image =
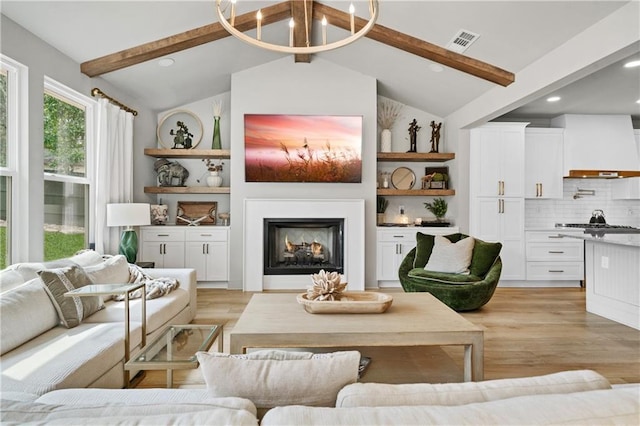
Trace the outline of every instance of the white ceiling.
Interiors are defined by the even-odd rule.
[[[481,35],[465,54],[515,73],[521,70],[545,54],[624,5],[627,1],[421,1],[383,0],[380,4],[379,24],[445,47],[459,29],[466,29]],[[0,0],[0,12],[79,63],[215,22],[214,1],[22,1]],[[230,37],[171,55],[176,62],[169,68],[160,68],[154,60],[103,75],[104,79],[131,95],[141,104],[158,112],[230,90],[232,73],[280,58],[281,54],[261,50]],[[432,71],[427,60],[365,38],[349,46],[316,56],[378,79],[379,94],[442,117],[455,111],[496,85],[449,68],[439,73]],[[613,68],[614,75],[602,71],[558,92],[565,102],[550,105],[537,100],[513,113],[556,116],[562,113],[627,113],[640,117],[640,105],[634,102],[640,98],[640,67],[623,75],[618,68]],[[286,38],[288,33],[282,22],[263,29],[263,38]],[[278,1],[238,1],[238,14],[254,10]],[[349,5],[346,1],[324,1],[328,5],[345,11]],[[364,17],[366,5],[361,1],[354,1],[359,15]],[[329,38],[338,36],[342,30],[329,28]]]

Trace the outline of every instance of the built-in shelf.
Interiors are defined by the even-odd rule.
[[[455,159],[455,153],[422,153],[408,152],[404,153],[400,152],[377,152],[377,160],[381,162],[385,161],[387,162],[394,161],[417,162],[444,162]]]
[[[205,158],[222,159],[230,159],[230,150],[219,149],[167,149],[145,148],[144,151],[144,155],[160,158],[178,158],[201,159]]]
[[[230,194],[230,187],[208,187],[204,186],[184,187],[165,187],[152,186],[148,187],[144,187],[144,193],[165,194]]]
[[[420,189],[405,190],[389,189],[382,189],[378,188],[377,191],[377,195],[390,196],[451,196],[455,195],[455,190],[451,189],[428,189],[424,190]]]

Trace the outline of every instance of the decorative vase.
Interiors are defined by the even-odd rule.
[[[212,149],[222,149],[221,145],[220,126],[220,117],[218,116],[214,116],[214,128],[212,144]],[[215,185],[218,186],[220,185]]]
[[[377,213],[377,225],[383,225],[385,222],[385,213]]]
[[[206,177],[207,184],[208,186],[213,187],[219,187],[223,184],[222,183],[223,180],[218,171],[209,171],[210,175]]]
[[[383,129],[381,133],[381,152],[391,152],[391,133],[390,129]]]

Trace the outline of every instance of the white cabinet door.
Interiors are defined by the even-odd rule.
[[[207,250],[207,275],[206,280],[211,281],[228,281],[229,277],[228,264],[229,264],[228,251],[228,243],[226,242],[211,242],[207,243],[206,252]]]
[[[508,280],[517,280],[525,278],[524,222],[524,200],[520,198],[476,198],[475,203],[473,222],[475,225],[471,235],[483,240],[502,243],[503,247],[500,253],[503,264],[501,279]]]
[[[525,131],[525,197],[541,199],[563,199],[563,129],[547,128],[532,128]]]
[[[524,128],[527,123],[490,123],[471,131],[471,192],[477,197],[493,197],[497,196],[520,197],[524,196]]]
[[[185,265],[196,270],[197,281],[203,281],[207,279],[207,266],[206,245],[207,243],[195,241],[190,241],[185,243]]]
[[[154,262],[156,268],[160,268],[164,267],[164,261],[163,242],[149,241],[142,241],[142,251],[140,259],[144,261]]]
[[[186,231],[186,254],[185,263],[187,267],[193,267],[196,271],[198,281],[228,281],[229,270],[228,263],[229,258],[228,253],[228,231],[226,228],[220,229],[207,229],[203,227],[199,229],[191,229]]]
[[[163,268],[185,268],[185,242],[165,242],[164,245]]]
[[[402,243],[392,242],[378,242],[377,255],[377,279],[380,281],[387,281],[398,280],[398,268],[400,264],[398,260],[398,245]]]

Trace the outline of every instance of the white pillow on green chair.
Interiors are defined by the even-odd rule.
[[[475,241],[473,237],[464,238],[455,243],[442,236],[435,236],[434,245],[431,255],[424,269],[429,271],[446,273],[463,274],[468,274],[472,258],[473,250]]]

